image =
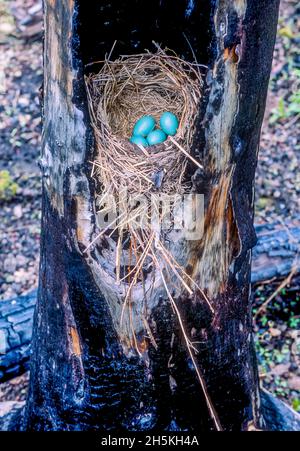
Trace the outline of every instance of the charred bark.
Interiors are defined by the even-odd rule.
[[[45,61],[43,146],[41,162],[43,170],[43,197],[40,281],[34,326],[30,389],[22,428],[29,430],[72,430],[76,429],[119,430],[211,430],[217,428],[227,430],[245,430],[252,421],[260,428],[265,426],[261,412],[256,362],[252,341],[252,327],[249,295],[251,250],[256,240],[253,225],[253,183],[277,22],[278,0],[261,1],[247,0],[199,1],[188,11],[187,2],[176,10],[170,1],[152,2],[146,20],[142,1],[135,2],[136,9],[131,11],[127,2],[88,2],[69,0],[45,0]],[[152,330],[156,345],[151,340],[142,320],[142,311],[138,297],[132,301],[136,342],[134,347],[128,329],[119,325],[121,300],[110,276],[109,262],[101,257],[101,249],[82,252],[96,234],[93,180],[90,176],[89,162],[93,154],[93,141],[83,81],[83,64],[103,57],[116,39],[121,41],[121,52],[133,53],[151,47],[152,39],[177,51],[180,56],[192,59],[189,41],[199,62],[209,65],[203,101],[194,142],[194,156],[202,159],[204,171],[188,168],[196,190],[205,195],[206,206],[204,238],[196,242],[185,242],[181,237],[173,242],[171,251],[180,255],[184,266],[212,300],[215,314],[211,314],[200,294],[192,299],[182,296],[178,303],[186,330],[198,348],[194,361],[201,372],[218,421],[213,420],[183,339],[181,330],[163,288],[151,300],[146,318]]]

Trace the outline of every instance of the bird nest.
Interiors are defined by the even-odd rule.
[[[174,55],[171,56],[160,50],[154,54],[149,53],[131,56],[124,56],[114,61],[105,60],[100,71],[86,78],[90,110],[96,145],[96,155],[93,174],[100,182],[102,192],[118,193],[125,188],[130,194],[141,194],[158,191],[170,194],[181,192],[186,188],[183,182],[188,157],[192,159],[190,152],[201,94],[201,76],[197,65],[186,62]],[[175,137],[169,137],[164,143],[146,148],[141,148],[129,142],[134,125],[139,118],[145,115],[152,115],[158,121],[164,110],[174,113],[179,120],[179,128]]]
[[[189,158],[196,166],[203,166],[191,156],[191,149],[201,94],[202,80],[198,64],[189,63],[172,54],[168,54],[158,47],[158,52],[120,57],[113,61],[107,59],[101,62],[101,71],[85,77],[92,126],[95,138],[95,158],[92,162],[92,176],[96,183],[96,206],[102,217],[112,211],[118,211],[113,220],[106,225],[100,226],[100,233],[93,239],[88,248],[103,236],[114,237],[118,243],[116,253],[116,280],[128,282],[140,280],[138,276],[150,259],[154,265],[159,264],[156,253],[159,245],[163,247],[163,233],[164,209],[161,209],[161,195],[170,195],[175,197],[188,191],[188,183],[185,179],[185,171]],[[159,124],[160,115],[166,111],[174,113],[180,122],[175,136],[169,136],[167,140],[160,144],[147,147],[138,146],[129,141],[134,126],[137,120],[146,115],[152,115]],[[130,248],[130,262],[125,262],[125,266],[136,268],[120,279],[121,256],[124,252],[124,235]],[[178,266],[168,251],[164,248],[162,259]],[[150,211],[145,202],[140,202],[141,195],[151,202]]]
[[[95,138],[95,158],[93,162],[92,176],[96,183],[96,207],[102,218],[112,211],[117,212],[109,224],[99,226],[100,232],[91,242],[86,250],[102,237],[113,237],[117,244],[115,253],[116,265],[115,273],[117,283],[129,283],[131,288],[127,292],[127,298],[137,282],[143,280],[143,272],[146,268],[171,266],[175,273],[181,275],[178,279],[182,283],[184,271],[163,244],[165,231],[163,226],[165,211],[161,206],[161,195],[180,195],[187,192],[189,186],[185,178],[186,167],[189,159],[202,168],[201,164],[191,156],[191,149],[201,94],[202,82],[199,65],[186,62],[173,54],[169,55],[159,48],[157,52],[120,57],[113,61],[107,59],[101,62],[101,71],[85,77],[91,121]],[[145,148],[137,146],[129,141],[134,126],[137,120],[145,115],[152,115],[159,124],[160,115],[166,111],[174,113],[180,122],[175,137],[171,136],[163,143]],[[152,204],[147,203],[140,201],[142,195]],[[170,212],[167,207],[168,221]],[[127,242],[127,250],[123,243]]]
[[[181,284],[186,274],[163,244],[165,231],[163,225],[166,214],[170,219],[170,211],[161,207],[161,195],[177,196],[187,192],[189,186],[185,177],[186,167],[189,159],[196,165],[202,167],[190,154],[201,95],[202,80],[198,64],[189,63],[181,59],[174,54],[169,55],[159,48],[157,52],[120,57],[112,62],[109,58],[102,62],[100,71],[85,77],[92,126],[95,138],[95,158],[93,162],[92,176],[96,183],[96,207],[102,218],[112,212],[116,212],[112,221],[100,226],[100,232],[91,242],[86,250],[103,236],[114,239],[118,245],[115,252],[116,266],[115,272],[117,283],[131,284],[126,296],[129,297],[136,283],[142,280],[145,267],[159,267],[159,272],[164,266],[172,267]],[[166,111],[174,113],[180,122],[175,137],[171,136],[163,143],[145,148],[134,144],[129,141],[135,122],[145,115],[151,115],[159,122],[160,115]],[[125,268],[122,275],[121,267]]]

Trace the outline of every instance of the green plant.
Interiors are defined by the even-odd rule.
[[[300,398],[296,398],[292,400],[292,405],[295,411],[296,410],[298,412],[300,412]]]
[[[276,108],[272,110],[272,114],[270,118],[270,124],[273,124],[278,121],[283,120],[296,115],[300,115],[300,87],[299,89],[300,81],[300,69],[293,68],[291,71],[291,78],[294,78],[295,80],[293,84],[295,85],[294,91],[287,100],[281,97],[278,102],[278,104]]]
[[[0,172],[0,199],[3,200],[8,200],[15,196],[18,188],[18,185],[12,179],[10,174],[8,170],[3,170],[1,171]]]
[[[298,329],[300,324],[300,318],[292,317],[289,320],[289,327],[293,329]]]

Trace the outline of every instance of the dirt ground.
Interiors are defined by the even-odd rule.
[[[10,1],[0,0],[0,222],[0,289],[0,300],[31,291],[37,285],[40,225],[41,186],[39,160],[41,129],[39,91],[42,81],[42,13],[40,0],[22,0]],[[300,197],[300,178],[298,169],[300,160],[300,5],[298,0],[284,0],[281,4],[280,17],[267,105],[262,134],[256,181],[256,223],[262,223],[299,217]],[[300,292],[299,281],[295,278],[279,292],[256,317],[256,341],[262,384],[300,411],[299,334],[299,304]],[[23,400],[26,396],[28,378],[28,374],[0,385],[0,400]],[[276,281],[257,287],[254,292],[254,312],[263,305],[281,283]]]

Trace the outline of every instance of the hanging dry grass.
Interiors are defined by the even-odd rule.
[[[86,77],[86,84],[91,118],[96,144],[96,153],[93,165],[92,175],[96,181],[98,206],[103,204],[102,215],[113,207],[104,199],[111,195],[117,202],[116,206],[120,213],[95,237],[86,249],[87,251],[97,240],[116,234],[115,265],[116,283],[125,287],[125,292],[120,320],[121,324],[126,311],[132,323],[131,300],[137,283],[143,285],[144,293],[151,291],[155,277],[159,277],[178,321],[189,354],[194,366],[207,403],[210,414],[218,431],[222,429],[206,388],[205,382],[194,356],[198,352],[187,334],[173,292],[192,294],[196,291],[200,292],[213,314],[214,309],[204,292],[178,263],[164,243],[164,233],[162,229],[164,215],[159,206],[159,197],[161,193],[172,195],[181,194],[188,191],[189,185],[185,179],[186,166],[189,158],[198,167],[203,167],[190,154],[201,94],[202,80],[198,65],[185,62],[173,54],[169,56],[159,48],[156,54],[148,53],[131,56],[123,56],[114,61],[107,60],[100,62],[102,66],[99,72]],[[166,111],[174,113],[179,120],[179,127],[175,137],[169,137],[164,143],[146,148],[139,147],[129,142],[135,122],[145,115],[152,115],[159,124],[160,115]],[[137,200],[140,195],[149,196],[158,221],[153,225],[147,208],[143,205],[131,203],[131,208],[127,204],[128,195]],[[145,267],[152,268],[150,286],[143,273]],[[124,235],[129,243],[128,249],[124,249]],[[143,223],[136,220],[142,216],[146,217]],[[132,328],[133,341],[136,342],[135,332]],[[125,275],[121,270],[121,266],[126,269]],[[152,337],[148,324],[146,328]],[[125,197],[119,196],[125,193]]]

